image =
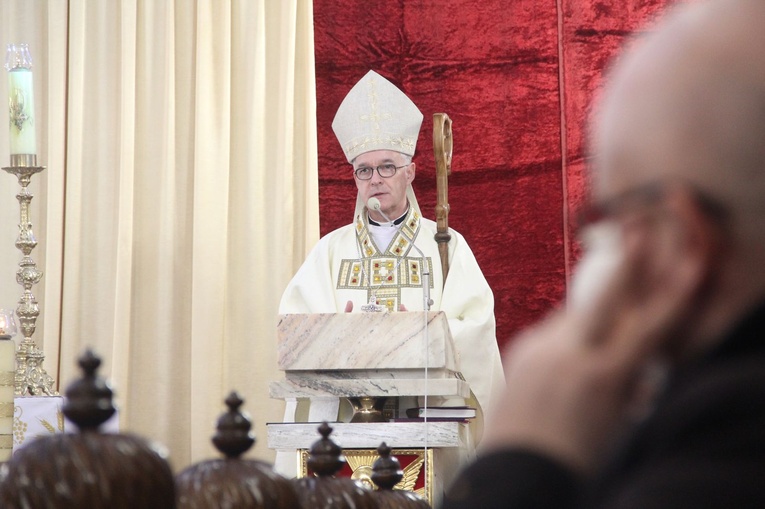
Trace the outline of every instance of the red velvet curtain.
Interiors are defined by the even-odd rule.
[[[415,190],[424,216],[435,219],[436,185],[432,143],[432,114],[445,111],[453,120],[454,148],[452,172],[449,182],[450,226],[465,235],[495,295],[498,342],[503,345],[520,329],[539,319],[564,297],[569,274],[578,256],[572,220],[586,193],[584,132],[591,103],[601,83],[603,71],[628,34],[645,24],[673,0],[314,0],[321,235],[352,221],[356,191],[351,172],[332,131],[330,122],[347,91],[371,68],[397,84],[418,106],[425,116],[417,147]]]

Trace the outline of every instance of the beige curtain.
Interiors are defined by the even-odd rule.
[[[318,213],[312,6],[310,0],[191,0],[50,1],[3,0],[1,28],[15,39],[2,42],[30,42],[35,64],[38,131],[45,130],[39,158],[48,167],[37,189],[32,219],[41,242],[33,256],[46,274],[37,291],[42,308],[37,337],[46,354],[46,369],[58,379],[62,390],[78,373],[75,360],[88,345],[103,357],[102,373],[111,379],[120,405],[120,427],[167,444],[175,469],[215,455],[209,440],[228,391],[237,389],[256,425],[257,444],[252,454],[270,461],[264,423],[280,420],[283,404],[268,397],[268,382],[280,376],[275,366],[275,322],[280,293],[318,236]],[[14,179],[6,175],[3,186],[3,244],[0,270],[14,277],[18,254],[12,254],[19,205],[4,198]],[[14,306],[22,289],[2,287],[2,307]]]

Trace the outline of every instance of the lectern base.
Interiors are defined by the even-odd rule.
[[[393,489],[411,491],[426,499],[433,507],[434,463],[434,450],[429,449],[426,454],[424,449],[392,449],[391,455],[396,457],[400,463],[404,474],[403,478]],[[341,477],[349,477],[365,484],[372,489],[377,489],[371,479],[373,464],[379,457],[376,449],[344,449],[343,453],[346,459],[347,463],[337,475]],[[299,449],[298,454],[298,477],[306,477],[314,474],[306,465],[310,453],[305,449]]]
[[[438,505],[445,489],[451,482],[459,469],[471,459],[474,451],[468,423],[458,422],[389,422],[385,423],[330,423],[333,430],[330,438],[342,447],[349,464],[340,475],[355,476],[361,480],[371,474],[371,465],[377,457],[377,447],[383,442],[393,449],[392,454],[397,457],[405,468],[419,460],[422,467],[417,472],[422,484],[415,484],[415,490],[428,486],[422,494],[434,508]],[[297,454],[297,470],[294,474],[279,472],[289,477],[309,475],[306,464],[308,448],[319,438],[317,430],[320,423],[268,423],[268,447],[284,453]],[[417,465],[410,467],[409,474],[413,475]]]

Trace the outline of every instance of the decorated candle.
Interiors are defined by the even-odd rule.
[[[32,63],[27,44],[8,44],[7,49],[5,66],[8,71],[9,81],[10,154],[36,154],[36,143],[34,115],[34,99],[33,86]]]

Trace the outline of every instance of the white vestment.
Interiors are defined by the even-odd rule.
[[[444,287],[438,245],[434,238],[437,228],[436,222],[421,217],[416,200],[388,246],[377,246],[369,233],[366,209],[357,215],[354,223],[337,229],[320,239],[283,293],[279,308],[279,314],[306,313],[343,313],[349,300],[353,302],[353,312],[362,312],[362,306],[368,304],[374,293],[376,302],[395,312],[402,303],[408,311],[423,311],[422,256],[411,245],[412,241],[425,256],[430,269],[432,311],[442,311],[446,314],[459,359],[460,371],[468,383],[481,411],[487,412],[504,384],[504,377],[496,338],[493,294],[463,236],[450,228],[448,276]],[[473,432],[477,440],[481,433],[480,429]],[[285,421],[291,421],[294,415],[285,415]],[[436,407],[436,400],[428,403]]]
[[[495,330],[493,294],[463,236],[450,228],[449,255],[449,274],[444,288],[437,242],[435,241],[436,223],[420,216],[418,210],[412,207],[401,228],[389,246],[377,247],[369,234],[366,212],[358,215],[354,224],[342,227],[324,236],[316,245],[285,290],[279,308],[279,314],[302,313],[327,313],[344,312],[347,301],[353,301],[353,312],[361,312],[361,306],[369,302],[372,292],[376,293],[377,301],[395,312],[402,303],[408,311],[423,310],[421,255],[408,244],[412,240],[425,255],[431,270],[431,311],[442,311],[446,314],[458,354],[461,371],[485,413],[504,382]]]

